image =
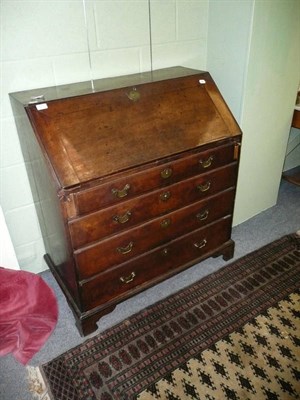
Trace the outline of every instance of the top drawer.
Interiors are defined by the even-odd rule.
[[[132,174],[81,192],[75,193],[76,216],[82,215],[111,205],[133,197],[154,189],[168,185],[197,174],[204,172],[226,165],[236,159],[235,154],[235,150],[236,142],[224,145],[165,163],[155,167]]]

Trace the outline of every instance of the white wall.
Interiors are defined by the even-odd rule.
[[[0,207],[0,239],[1,237],[0,244],[0,267],[19,270],[20,268],[10,236],[3,213],[1,206]]]
[[[234,224],[238,224],[272,206],[276,203],[289,133],[291,121],[300,75],[300,0],[274,0],[270,1],[250,0],[239,1],[233,0],[211,0],[209,11],[207,67],[214,77],[221,91],[242,129],[243,135],[241,159],[234,217]]]
[[[237,0],[211,0],[209,6],[208,44],[207,65],[207,69],[212,75],[223,95],[237,121],[240,122],[244,89],[245,77],[247,70],[253,13],[254,4],[253,0],[235,1]]]
[[[235,212],[235,222],[241,222],[276,204],[278,192],[285,156],[300,74],[300,0],[273,0],[271,1],[255,1],[248,65],[246,75],[242,106],[241,125],[244,134]]]
[[[8,96],[9,92],[58,84],[68,80],[84,80],[89,78],[88,57],[85,35],[85,28],[82,11],[82,4],[78,1],[67,2],[41,1],[11,1],[1,1],[0,25],[1,29],[1,145],[0,176],[1,182],[0,201],[21,268],[36,272],[46,268],[43,259],[44,247],[26,172],[24,159],[21,152]]]
[[[25,0],[1,0],[0,26],[1,30],[1,116],[0,201],[20,265],[22,269],[38,272],[46,268],[43,259],[44,247],[25,168],[26,159],[22,156],[8,97],[9,92],[87,80],[94,78],[121,75],[149,70],[151,66],[149,28],[148,0],[102,0],[86,2],[86,21],[82,0],[61,1],[41,0],[37,1]],[[181,65],[202,69],[206,68],[208,7],[208,0],[151,0],[151,25],[153,45],[153,68]]]

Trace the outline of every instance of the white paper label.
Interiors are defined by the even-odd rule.
[[[49,109],[48,108],[47,103],[40,103],[42,104],[37,104],[36,107],[36,109],[40,111],[41,110]]]

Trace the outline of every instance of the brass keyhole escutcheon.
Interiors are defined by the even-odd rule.
[[[167,179],[167,178],[171,177],[171,176],[173,172],[172,168],[168,167],[161,171],[161,176],[163,179]]]
[[[135,102],[139,100],[140,98],[140,94],[135,87],[128,93],[127,92],[127,96],[131,101]]]
[[[171,222],[170,218],[167,218],[165,219],[160,222],[160,226],[163,228],[166,228],[170,226]]]
[[[166,257],[167,256],[169,255],[170,251],[168,248],[164,248],[162,251],[162,255]]]
[[[160,199],[163,201],[167,201],[171,196],[171,193],[168,191],[165,192],[160,195]]]

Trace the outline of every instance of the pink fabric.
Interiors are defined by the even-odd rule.
[[[29,272],[0,268],[0,355],[5,355],[11,352],[15,358],[24,365],[39,351],[53,331],[56,325],[58,317],[58,311],[57,302],[53,291],[43,280],[40,276]]]

